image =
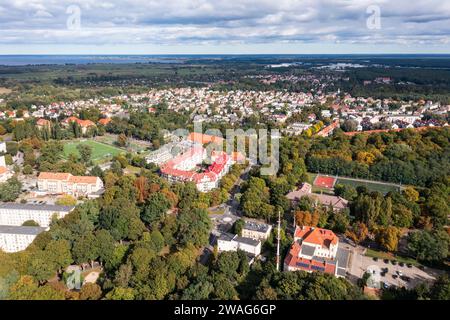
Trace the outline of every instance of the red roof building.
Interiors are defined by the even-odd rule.
[[[338,276],[342,276],[342,272],[338,272],[339,268],[337,259],[336,259],[339,241],[338,237],[330,230],[319,228],[303,226],[305,227],[297,227],[294,234],[294,241],[289,252],[284,261],[284,271],[296,271],[301,270],[309,272],[315,271],[328,273]]]

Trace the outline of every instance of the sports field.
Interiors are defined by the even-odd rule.
[[[354,179],[342,177],[338,177],[334,185],[338,184],[347,185],[351,186],[355,188],[359,186],[365,186],[371,191],[377,191],[381,193],[385,194],[391,191],[399,191],[399,186],[393,183],[387,183],[375,181],[371,181],[365,180],[357,181],[357,179]],[[331,180],[336,178],[331,176],[329,182],[327,177],[325,179],[317,177],[324,177],[314,173],[308,173],[309,179],[309,183],[313,184],[313,192],[317,192],[330,193],[330,188]],[[323,185],[320,184],[323,182]]]
[[[77,149],[77,145],[82,144],[88,145],[92,147],[92,155],[91,159],[94,161],[98,161],[103,159],[112,157],[121,153],[125,152],[124,150],[105,144],[101,143],[91,140],[84,141],[76,141],[72,142],[64,143],[64,156],[67,160],[70,154],[74,154],[79,157],[79,153]]]

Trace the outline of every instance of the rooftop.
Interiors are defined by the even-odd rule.
[[[69,212],[71,211],[76,207],[72,206],[50,205],[48,204],[33,204],[11,203],[1,203],[0,205],[0,209],[19,210],[43,211],[60,212]]]
[[[26,226],[8,226],[0,225],[0,234],[11,234],[32,235],[37,235],[46,230],[47,229],[42,227]]]
[[[245,223],[244,228],[249,230],[261,232],[265,233],[270,229],[270,225],[264,223],[253,221],[246,220]]]

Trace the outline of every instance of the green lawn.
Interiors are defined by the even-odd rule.
[[[76,149],[77,145],[82,144],[88,145],[92,147],[92,155],[91,159],[94,161],[99,161],[103,159],[112,157],[124,152],[124,150],[108,145],[91,140],[87,140],[82,142],[78,141],[64,143],[64,157],[67,159],[71,153],[72,154],[79,155],[77,148]]]
[[[365,182],[361,182],[343,179],[344,178],[338,178],[336,184],[348,185],[353,187],[355,188],[359,186],[365,186],[371,191],[377,191],[381,193],[385,194],[391,191],[398,191],[399,189],[397,186],[380,184],[376,182],[369,182],[371,183]]]
[[[382,260],[386,259],[391,260],[397,260],[397,262],[401,262],[406,263],[404,264],[410,263],[413,265],[418,266],[421,264],[412,258],[404,257],[385,252],[372,249],[367,249],[366,253],[365,255],[369,257],[376,258]]]

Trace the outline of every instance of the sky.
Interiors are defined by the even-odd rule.
[[[450,0],[162,0],[17,0],[0,0],[0,54],[289,54],[388,53],[450,53]]]

